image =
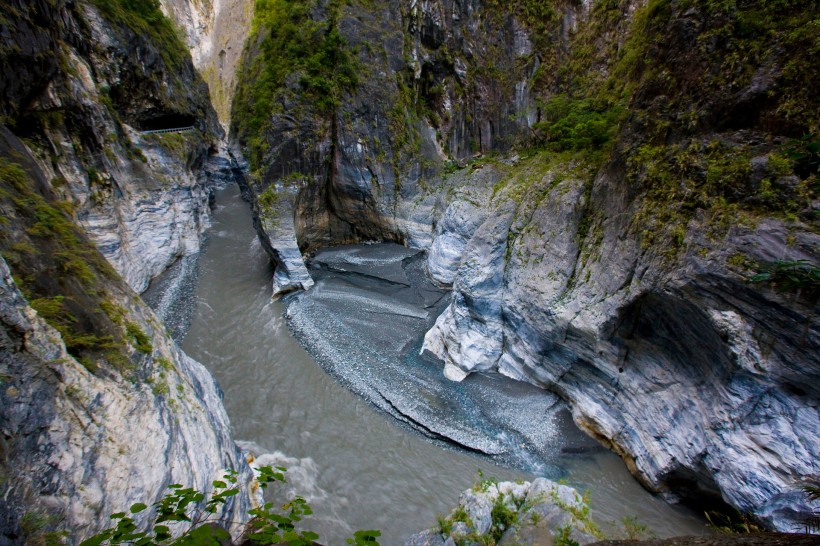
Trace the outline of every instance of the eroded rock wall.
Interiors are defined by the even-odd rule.
[[[259,25],[247,43],[232,121],[232,135],[248,155],[251,192],[258,195],[270,188],[300,186],[295,202],[293,238],[302,252],[310,252],[323,246],[372,240],[390,240],[426,248],[432,243],[434,219],[447,204],[440,191],[442,165],[449,161],[452,167],[476,155],[500,151],[526,141],[539,113],[529,87],[541,61],[522,23],[499,6],[482,6],[476,2],[355,2],[341,6],[333,2],[315,2],[298,6],[283,0],[278,9],[291,19],[268,21],[260,14]],[[269,31],[292,23],[302,25],[293,32],[310,38],[295,40],[286,31],[283,38],[269,38]],[[584,15],[585,6],[565,5],[567,24]],[[314,64],[287,58],[288,46],[282,39]]]
[[[180,351],[136,293],[178,257],[198,250],[209,221],[209,194],[221,167],[210,160],[221,131],[204,85],[169,21],[150,2],[136,6],[110,2],[4,2],[0,24],[0,111],[0,206],[4,223],[0,238],[0,338],[2,494],[0,541],[5,544],[46,543],[65,533],[72,544],[112,524],[109,516],[139,502],[151,504],[163,497],[169,484],[180,483],[207,492],[228,471],[236,471],[243,491],[215,517],[236,532],[245,520],[254,496],[249,490],[253,474],[233,441],[218,387],[205,368]],[[147,131],[190,126],[185,132],[151,133]],[[140,526],[148,519],[148,511],[134,517]]]
[[[440,222],[429,271],[448,281],[455,263],[442,248],[464,248],[453,282],[453,300],[426,337],[425,347],[443,360],[447,376],[457,380],[474,371],[494,370],[557,392],[570,402],[576,422],[620,454],[635,475],[651,490],[702,503],[716,497],[778,529],[799,531],[818,508],[800,488],[816,475],[820,416],[818,409],[818,294],[815,276],[820,258],[817,218],[816,170],[791,155],[803,133],[817,131],[816,103],[801,94],[819,78],[812,68],[801,71],[802,83],[793,81],[782,49],[768,49],[749,67],[735,68],[715,51],[760,43],[746,35],[734,36],[733,15],[707,6],[656,2],[638,10],[622,63],[632,63],[629,50],[637,44],[646,57],[637,65],[610,67],[636,84],[624,121],[600,168],[589,171],[548,154],[521,162],[494,190],[489,214],[482,223]],[[453,203],[444,218],[455,217],[472,203]],[[802,63],[796,44],[788,62]],[[799,18],[803,6],[794,5],[790,16]],[[784,96],[803,96],[786,107]],[[792,107],[804,113],[797,117],[787,112]]]
[[[307,35],[336,32],[343,38],[344,66],[355,69],[357,81],[309,65],[270,63],[271,42],[261,33],[251,37],[243,67],[245,81],[272,81],[267,103],[240,86],[232,132],[249,155],[252,193],[272,195],[280,188],[296,193],[293,239],[304,253],[321,246],[368,239],[395,240],[430,250],[429,274],[441,284],[453,286],[453,300],[426,338],[425,348],[442,359],[447,376],[458,380],[475,371],[494,370],[557,392],[571,403],[576,421],[623,457],[634,474],[650,489],[707,506],[716,499],[753,514],[772,527],[794,531],[816,508],[800,490],[802,479],[818,474],[818,339],[816,274],[818,263],[816,168],[817,100],[805,92],[817,86],[820,76],[809,54],[814,34],[809,15],[817,3],[785,2],[776,15],[773,5],[724,6],[696,1],[509,2],[399,2],[314,3],[301,15]],[[327,83],[333,101],[320,104],[316,90]]]
[[[167,493],[167,485],[181,483],[206,492],[230,470],[237,471],[243,492],[217,515],[217,521],[237,531],[248,518],[253,474],[230,436],[230,424],[221,402],[221,393],[206,368],[180,351],[165,334],[162,325],[145,306],[138,306],[128,315],[150,332],[153,351],[149,358],[140,355],[136,369],[124,375],[114,372],[101,377],[89,371],[67,352],[58,332],[46,324],[27,303],[15,285],[4,259],[0,264],[0,308],[2,312],[2,409],[4,493],[0,529],[5,544],[22,544],[42,541],[47,534],[63,532],[74,543],[112,525],[109,515],[126,509],[136,502],[153,503]],[[136,518],[140,526],[148,514]],[[133,380],[142,375],[151,382]]]
[[[113,524],[109,516],[139,502],[150,504],[162,498],[170,484],[179,483],[207,492],[229,471],[236,471],[241,494],[229,501],[216,515],[216,521],[238,533],[251,507],[253,473],[232,439],[219,388],[204,366],[186,356],[171,340],[162,323],[118,275],[71,217],[72,206],[52,191],[46,176],[21,141],[4,129],[0,133],[0,205],[5,223],[0,241],[0,350],[2,453],[0,464],[3,490],[0,527],[3,544],[45,543],[64,533],[73,544]],[[150,510],[134,517],[141,527],[150,515]]]
[[[91,2],[65,3],[9,2],[3,27],[3,121],[19,136],[26,139],[56,192],[75,206],[75,216],[106,257],[137,292],[146,289],[148,282],[180,256],[198,251],[203,231],[209,226],[208,197],[213,183],[201,172],[221,132],[205,87],[166,19],[151,22],[155,33],[140,29],[137,24]],[[148,134],[143,131],[190,126],[193,130],[167,134]]]
[[[818,236],[803,232],[792,246],[787,244],[788,230],[781,221],[768,220],[752,229],[733,228],[718,244],[694,228],[673,269],[664,263],[668,257],[644,251],[618,228],[620,214],[611,209],[597,241],[577,239],[584,206],[583,183],[572,178],[557,182],[550,170],[531,191],[545,193],[537,206],[520,204],[502,195],[496,196],[488,218],[478,226],[445,223],[432,248],[463,247],[457,268],[441,251],[431,253],[429,270],[455,276],[452,302],[425,337],[424,348],[442,359],[446,376],[457,381],[476,371],[495,371],[552,390],[570,402],[576,422],[624,457],[632,472],[651,490],[698,502],[715,496],[779,529],[797,530],[814,509],[801,489],[802,480],[815,474],[820,426],[816,388],[820,367],[814,357],[819,345],[816,301],[748,284],[748,278],[726,269],[726,259],[741,252],[751,260],[779,259],[817,261]],[[471,206],[456,200],[447,211]],[[606,174],[597,179],[595,189],[606,185]],[[611,207],[613,194],[606,193],[606,204]]]
[[[227,130],[230,123],[230,116],[233,98],[237,84],[236,78],[244,44],[250,30],[253,13],[253,0],[164,0],[161,4],[164,12],[184,31],[186,43],[191,52],[192,61],[208,85],[213,106],[223,127]]]

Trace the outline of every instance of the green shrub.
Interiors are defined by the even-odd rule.
[[[143,331],[139,325],[130,321],[126,321],[126,332],[129,339],[137,350],[145,354],[151,354],[153,348],[149,336]]]
[[[508,507],[504,494],[500,493],[494,501],[491,513],[492,524],[490,530],[490,536],[495,544],[499,541],[504,533],[510,526],[515,524],[518,520],[518,511],[514,508]]]
[[[786,154],[790,160],[795,162],[794,168],[795,172],[802,177],[807,177],[813,174],[820,175],[820,136],[807,134],[801,138],[791,140],[786,147]]]
[[[157,396],[167,396],[170,391],[169,385],[167,383],[164,379],[160,379],[154,383],[152,389],[152,393]]]
[[[437,522],[438,532],[443,535],[448,536],[451,534],[454,521],[449,518],[439,514],[437,517]]]
[[[707,522],[707,526],[716,531],[725,534],[754,534],[763,532],[763,528],[755,521],[753,517],[747,514],[743,514],[737,511],[731,514],[726,514],[714,511],[703,512]]]
[[[558,528],[557,529],[554,535],[554,542],[555,546],[579,546],[578,542],[571,538],[572,529],[570,525],[565,525]]]
[[[48,528],[54,524],[55,517],[35,512],[25,512],[20,519],[20,526],[25,542],[28,546],[57,546],[65,543],[65,537],[67,533],[48,531]]]
[[[558,151],[598,150],[609,144],[615,135],[624,112],[622,107],[591,98],[576,99],[564,94],[552,96],[543,106],[543,120],[535,124],[534,128],[537,134],[553,149]]]
[[[212,481],[212,490],[209,494],[177,484],[169,485],[170,492],[150,507],[144,503],[135,503],[129,510],[111,514],[111,519],[117,521],[116,525],[97,534],[82,542],[81,546],[117,545],[126,544],[178,546],[219,546],[231,540],[230,534],[216,523],[217,516],[228,500],[240,494],[236,472],[230,471],[220,480]],[[253,517],[247,525],[244,535],[249,542],[260,545],[285,544],[291,546],[311,546],[320,536],[312,531],[296,529],[302,520],[313,513],[307,501],[298,495],[278,507],[269,502],[258,508],[250,509],[249,514]],[[260,467],[258,481],[263,489],[273,482],[285,483],[285,467]],[[379,546],[377,539],[381,532],[374,530],[357,531],[346,543],[355,546]],[[150,509],[151,514],[150,521],[142,531],[131,516],[145,512]],[[177,536],[172,535],[168,522],[173,522],[186,526]]]
[[[73,221],[73,207],[68,203],[57,201],[46,189],[39,187],[22,166],[0,157],[0,212],[11,228],[0,231],[0,250],[10,266],[17,284],[31,305],[45,321],[59,332],[69,352],[91,371],[96,370],[99,357],[104,355],[109,362],[120,369],[129,367],[121,328],[116,324],[122,320],[122,309],[112,302],[105,282],[119,278],[116,273]]]
[[[758,273],[751,277],[750,282],[757,283],[768,283],[777,288],[785,290],[797,290],[803,288],[815,290],[820,289],[820,267],[806,260],[790,261],[777,260],[772,262],[762,263]]]
[[[318,115],[327,115],[336,109],[343,93],[353,88],[357,82],[358,66],[336,24],[343,2],[332,0],[327,4],[328,18],[325,22],[311,19],[317,0],[256,0],[251,34],[247,44],[258,44],[258,51],[255,58],[247,59],[251,51],[246,51],[245,72],[238,87],[232,114],[233,121],[242,133],[245,141],[251,148],[249,158],[253,170],[258,167],[263,151],[267,145],[262,137],[271,115],[275,111],[277,94],[287,85],[298,84],[298,94],[315,108]]]
[[[355,546],[378,546],[377,538],[381,536],[381,532],[377,530],[357,530],[352,538],[347,538],[345,543]]]
[[[647,525],[640,523],[636,515],[624,516],[621,520],[625,536],[629,540],[638,540],[644,538],[654,538],[654,534]]]

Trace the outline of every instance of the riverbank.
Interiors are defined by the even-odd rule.
[[[323,544],[341,544],[357,528],[380,528],[383,544],[401,544],[409,535],[431,525],[454,505],[461,491],[474,485],[479,470],[502,481],[532,480],[538,467],[543,474],[590,492],[593,509],[602,521],[618,520],[632,513],[662,536],[699,532],[703,524],[695,514],[669,505],[646,492],[628,473],[620,459],[574,429],[570,434],[564,428],[573,426],[568,416],[541,390],[479,374],[458,385],[445,380],[438,367],[417,357],[420,335],[398,329],[397,324],[424,326],[426,319],[417,318],[438,300],[434,292],[415,292],[398,276],[423,274],[409,249],[364,246],[376,254],[370,258],[355,251],[334,248],[311,273],[318,283],[301,301],[270,302],[272,270],[252,228],[248,207],[234,186],[217,193],[212,227],[204,251],[199,257],[191,325],[181,347],[208,367],[220,383],[236,439],[265,463],[287,465],[290,490],[306,497],[316,513],[305,525],[319,533]],[[529,438],[531,459],[541,461],[526,470],[513,470],[441,439],[434,441],[417,428],[402,424],[338,382],[338,372],[330,376],[291,334],[285,316],[287,303],[292,309],[312,307],[316,333],[312,342],[335,346],[342,360],[334,365],[357,367],[378,393],[418,416],[432,415],[438,424],[424,425],[463,432],[471,427],[492,445],[513,446],[510,437]],[[518,421],[518,432],[504,432],[498,421],[515,417],[523,403],[541,404],[545,418]],[[459,424],[442,411],[459,412],[458,403],[469,407]],[[391,284],[364,269],[379,264]],[[497,414],[492,415],[494,397],[506,397],[510,403],[496,406]],[[382,312],[386,307],[400,312],[401,322]],[[411,299],[425,302],[415,312],[406,306]],[[382,292],[368,292],[364,284],[382,285]],[[369,324],[370,340],[358,327]],[[481,421],[488,416],[497,420],[493,425]],[[386,356],[390,347],[396,356],[394,361]],[[385,262],[386,254],[395,258],[393,265]],[[351,346],[359,353],[344,353]],[[335,308],[342,301],[346,309]]]

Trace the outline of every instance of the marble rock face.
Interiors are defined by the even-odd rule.
[[[92,197],[80,191],[73,195],[75,199],[88,203],[87,212],[80,216],[80,223],[101,251],[134,290],[141,292],[146,289],[151,279],[160,274],[178,258],[199,252],[205,231],[211,226],[209,200],[216,182],[197,169],[189,169],[175,157],[170,156],[161,146],[148,142],[133,132],[131,137],[143,151],[149,171],[146,178],[137,178],[125,173],[116,173],[117,197],[106,202],[94,203]]]
[[[501,545],[540,546],[552,544],[554,537],[560,534],[580,545],[588,544],[600,539],[598,528],[592,520],[579,517],[588,507],[580,495],[574,489],[543,478],[538,478],[532,482],[481,482],[461,494],[458,505],[445,519],[450,530],[431,529],[415,534],[405,542],[405,546],[449,546],[466,541],[477,543],[493,535],[502,537],[497,542]],[[514,523],[502,521],[498,515],[504,511]]]
[[[651,162],[640,154],[655,138],[652,118],[667,120],[668,91],[642,81],[631,94],[629,112],[590,173],[585,160],[525,148],[546,138],[538,124],[548,113],[535,101],[539,86],[562,90],[563,69],[545,83],[538,40],[513,13],[495,20],[486,3],[435,1],[348,6],[334,23],[366,70],[353,90],[346,90],[331,116],[300,94],[297,77],[284,82],[272,100],[279,106],[258,135],[238,121],[231,134],[242,146],[265,141],[257,153],[252,193],[259,196],[297,176],[303,182],[261,230],[279,264],[292,264],[300,272],[293,283],[285,266],[276,286],[298,287],[303,279],[296,250],[308,255],[323,247],[375,240],[392,241],[430,251],[427,268],[436,283],[452,287],[452,300],[425,337],[423,350],[441,359],[445,375],[457,381],[476,371],[496,371],[554,392],[571,405],[575,422],[620,455],[644,485],[671,498],[720,500],[757,516],[774,529],[793,530],[816,508],[801,491],[801,479],[818,474],[820,373],[816,290],[785,292],[749,282],[755,266],[779,261],[818,264],[819,240],[811,219],[818,217],[816,199],[787,222],[758,210],[762,180],[797,203],[796,177],[778,175],[762,157],[775,152],[773,126],[791,124],[772,108],[757,118],[748,117],[750,95],[764,108],[777,93],[774,77],[755,77],[750,90],[718,92],[698,127],[684,127],[678,114],[669,131],[691,135],[691,150],[722,144],[726,161],[760,148],[739,170],[750,173],[720,218],[723,188],[684,214],[681,203],[667,203],[652,193]],[[559,9],[550,39],[585,59],[590,50],[621,52],[634,32],[647,30],[630,22],[646,2],[621,2],[622,17],[608,18],[590,2],[570,3]],[[671,39],[656,44],[664,53],[658,62],[687,57],[694,87],[680,90],[680,104],[697,103],[716,69],[690,45],[715,30],[705,12],[674,7],[659,14]],[[599,58],[588,72],[571,76],[605,82],[615,65]],[[260,51],[253,43],[242,68],[250,78]],[[692,170],[700,185],[707,185],[708,160]],[[734,213],[747,207],[755,221],[735,222]],[[669,145],[657,163],[666,167],[674,147]],[[771,67],[786,63],[772,47]],[[251,108],[253,100],[238,97],[235,106]],[[329,14],[318,10],[312,17],[324,25]],[[411,105],[425,105],[416,115],[405,116]],[[573,40],[591,34],[598,41]]]
[[[575,422],[622,456],[633,473],[649,488],[672,499],[716,497],[782,531],[798,531],[816,507],[801,490],[802,479],[816,475],[820,448],[820,414],[818,407],[820,333],[810,304],[749,283],[724,265],[727,256],[740,252],[763,263],[776,255],[786,260],[817,262],[818,235],[801,232],[796,244],[787,244],[787,232],[781,222],[768,219],[752,229],[734,229],[713,253],[686,253],[679,268],[671,269],[619,232],[617,199],[607,195],[608,219],[594,236],[600,240],[592,256],[576,236],[585,198],[579,181],[565,180],[546,193],[537,205],[496,197],[496,206],[466,242],[460,264],[439,250],[430,254],[430,269],[442,279],[441,266],[454,268],[452,301],[426,335],[423,349],[442,359],[446,376],[457,381],[476,371],[493,370],[556,392],[571,404]],[[444,222],[432,247],[461,246],[465,223]],[[710,246],[707,236],[694,227],[689,235],[697,245]]]
[[[39,90],[18,98],[13,92],[4,98],[3,109],[9,116],[53,116],[54,121],[34,127],[30,143],[42,169],[60,198],[73,204],[76,219],[108,260],[135,291],[142,292],[150,281],[178,258],[199,251],[203,233],[210,225],[209,195],[216,183],[205,171],[223,133],[209,99],[208,90],[183,50],[175,66],[169,66],[169,53],[124,25],[111,24],[104,13],[87,4],[68,4],[61,1],[49,6],[24,7],[17,10],[9,25],[12,41],[26,44],[23,54],[35,59],[59,56],[62,60],[51,72],[41,73],[37,63],[23,58],[6,76],[10,82],[31,82],[29,88]],[[193,127],[186,132],[150,135],[146,130],[182,127]]]
[[[233,440],[218,386],[203,366],[186,356],[165,333],[165,328],[136,294],[178,257],[197,251],[209,222],[209,196],[219,177],[205,173],[222,134],[205,86],[184,50],[171,52],[121,23],[113,23],[91,2],[20,2],[12,0],[5,12],[0,60],[2,67],[0,154],[3,166],[18,164],[27,174],[16,182],[17,202],[4,190],[3,258],[0,262],[0,422],[3,434],[2,477],[7,487],[0,508],[0,542],[14,544],[42,539],[20,531],[24,517],[43,518],[45,531],[67,531],[74,543],[112,524],[108,516],[141,501],[149,505],[163,497],[169,484],[178,483],[208,492],[227,470],[237,471],[242,493],[227,503],[217,519],[237,532],[256,498],[249,490],[254,475]],[[24,195],[59,221],[65,241],[58,244],[47,229],[32,235],[27,219],[36,205],[21,204]],[[61,321],[88,338],[93,349],[80,348],[49,325]],[[56,311],[38,316],[20,291],[25,288],[32,303],[48,301]],[[159,134],[145,132],[163,125],[194,127],[186,132]],[[134,517],[140,525],[146,522],[147,512]],[[27,252],[13,252],[15,243]]]
[[[230,424],[221,401],[221,392],[205,367],[184,354],[166,335],[149,309],[142,304],[131,305],[130,317],[141,322],[152,335],[153,354],[141,361],[134,373],[149,376],[152,381],[138,382],[114,372],[93,374],[68,353],[59,333],[44,322],[19,293],[4,260],[0,260],[0,369],[3,379],[0,395],[0,421],[6,440],[4,467],[10,488],[0,503],[0,529],[4,538],[14,537],[23,512],[40,515],[67,532],[72,540],[79,540],[112,525],[108,515],[127,509],[136,502],[153,503],[169,491],[165,487],[176,482],[207,492],[229,470],[236,471],[242,493],[228,502],[217,519],[238,534],[256,497],[249,491],[254,474],[230,436]],[[148,513],[134,517],[142,525]]]

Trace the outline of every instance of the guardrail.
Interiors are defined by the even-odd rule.
[[[190,131],[196,128],[193,126],[186,127],[174,128],[165,129],[151,130],[141,131],[141,134],[159,134],[177,132],[185,132]]]

